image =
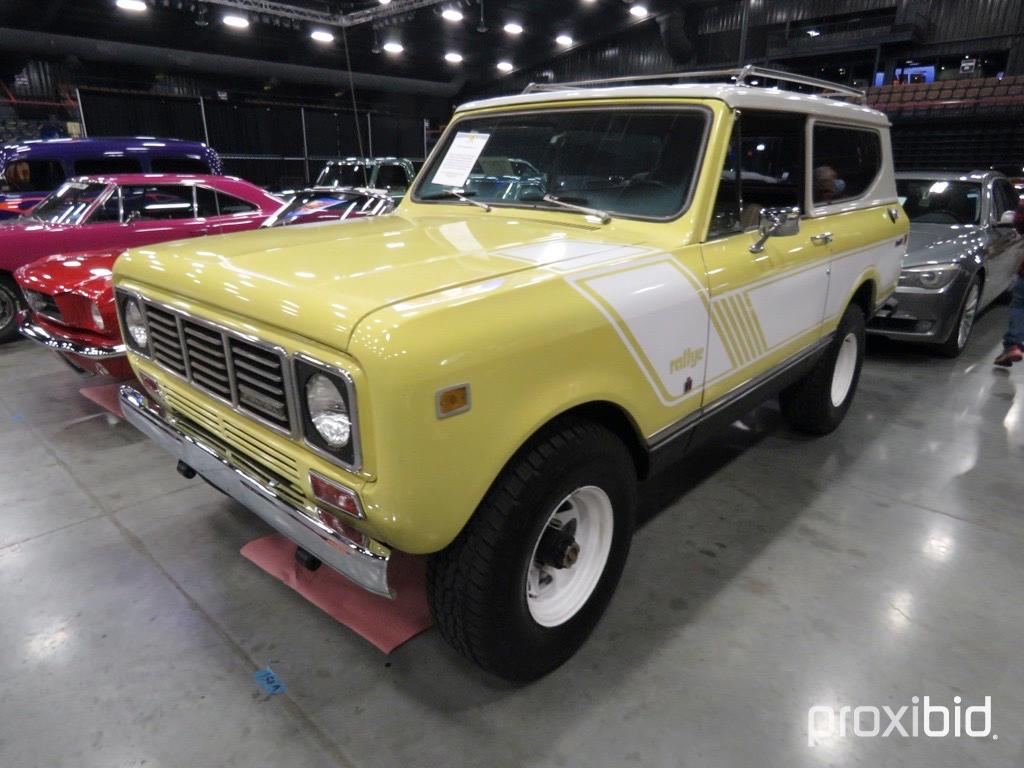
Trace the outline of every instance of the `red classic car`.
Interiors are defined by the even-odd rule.
[[[108,176],[79,177],[63,184],[27,213],[19,218],[0,221],[0,342],[17,335],[16,312],[25,303],[12,275],[19,268],[52,254],[103,250],[120,251],[127,248],[172,240],[255,228],[281,207],[282,201],[254,185],[236,178],[220,176],[169,174],[128,174]]]
[[[118,325],[111,275],[113,264],[123,250],[119,248],[88,253],[50,256],[16,271],[16,278],[31,309],[20,314],[20,330],[24,336],[55,350],[77,371],[126,379],[132,376]],[[395,206],[386,194],[364,189],[326,189],[314,188],[301,191],[261,224],[264,228],[330,222],[389,213]]]

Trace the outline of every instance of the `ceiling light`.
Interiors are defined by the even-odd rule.
[[[314,30],[310,35],[311,38],[316,41],[322,43],[332,43],[335,39],[332,33],[322,30]]]
[[[515,68],[512,63],[508,61],[501,61],[496,64],[498,70],[505,73],[510,72]]]
[[[457,52],[447,52],[444,57],[447,62],[455,64],[463,62],[463,55]]]
[[[392,0],[378,0],[381,5],[388,5],[391,1]]]
[[[382,47],[384,51],[393,54],[398,54],[404,52],[404,46],[400,43],[396,41],[389,41],[384,43]]]
[[[646,18],[648,15],[648,9],[644,6],[640,4],[636,4],[631,6],[629,10],[630,14],[637,18],[642,19]]]
[[[813,29],[808,29],[806,32],[808,36],[815,37],[816,37],[820,36],[821,32],[819,30]]]
[[[505,32],[512,35],[517,35],[521,34],[525,30],[521,24],[514,22],[510,22],[504,25]]]
[[[224,24],[230,27],[240,29],[244,29],[249,27],[249,20],[243,16],[229,14],[224,16],[222,20]]]
[[[560,45],[567,47],[573,45],[574,40],[570,35],[566,34],[561,34],[556,37],[556,42]]]
[[[453,8],[445,8],[441,14],[445,20],[453,22],[459,22],[464,18],[463,14],[460,10]]]
[[[138,12],[146,11],[148,7],[144,1],[145,0],[117,0],[116,5],[123,10]]]

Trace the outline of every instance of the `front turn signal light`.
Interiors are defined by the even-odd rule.
[[[352,490],[331,481],[310,470],[309,476],[312,490],[315,498],[326,505],[333,511],[339,511],[357,519],[363,519],[364,515],[357,494]]]

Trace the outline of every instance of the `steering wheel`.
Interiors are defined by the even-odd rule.
[[[624,184],[623,191],[630,191],[637,188],[648,187],[652,187],[667,191],[671,191],[673,187],[661,181],[647,177],[648,178],[631,179]]]

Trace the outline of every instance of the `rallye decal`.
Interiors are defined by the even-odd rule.
[[[893,262],[898,276],[899,254],[891,239],[837,256],[828,256],[713,297],[708,294],[705,282],[669,253],[641,246],[626,246],[558,238],[546,243],[503,249],[497,254],[522,261],[558,274],[593,305],[612,326],[664,406],[674,406],[701,394],[705,386],[762,360],[773,351],[819,327],[840,315],[856,283],[869,269]],[[799,301],[795,297],[821,297],[817,300]]]

